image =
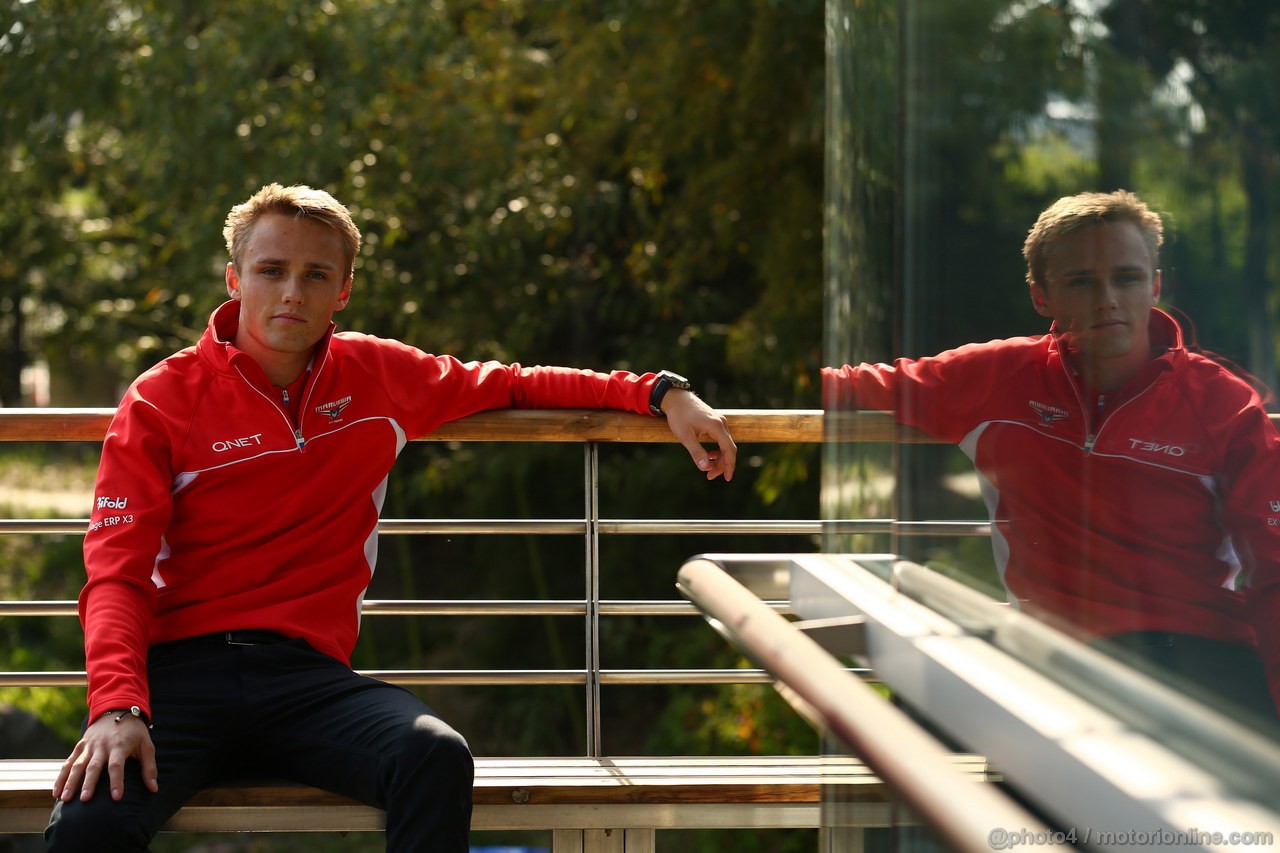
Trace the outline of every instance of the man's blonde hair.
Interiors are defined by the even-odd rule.
[[[1160,216],[1149,208],[1136,194],[1125,190],[1118,190],[1110,193],[1088,192],[1061,198],[1041,213],[1025,240],[1023,254],[1028,264],[1027,281],[1043,287],[1049,249],[1058,240],[1081,229],[1107,222],[1132,222],[1138,227],[1151,254],[1153,266],[1158,266],[1158,252],[1163,240],[1163,224]]]
[[[302,185],[283,186],[278,183],[272,183],[263,187],[247,200],[231,208],[224,225],[223,234],[228,252],[233,262],[239,267],[242,253],[258,220],[265,214],[277,213],[316,220],[334,229],[343,241],[347,275],[353,275],[354,261],[361,244],[361,234],[354,222],[348,209],[327,192]]]

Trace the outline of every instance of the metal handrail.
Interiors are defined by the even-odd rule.
[[[696,608],[683,601],[601,601],[599,595],[599,539],[600,535],[684,533],[815,535],[833,529],[814,519],[782,520],[600,519],[597,476],[600,443],[674,443],[664,420],[636,414],[587,410],[502,410],[479,413],[447,424],[419,441],[474,442],[576,442],[584,445],[584,510],[582,518],[531,519],[383,519],[378,532],[390,535],[454,535],[473,534],[572,535],[584,537],[584,598],[572,600],[420,601],[364,601],[362,612],[367,615],[498,616],[572,616],[584,619],[586,656],[582,670],[416,670],[370,671],[365,673],[398,684],[466,685],[541,684],[585,685],[587,755],[601,755],[600,688],[605,685],[640,684],[744,684],[768,682],[767,674],[760,670],[606,669],[600,657],[599,621],[602,616],[696,615]],[[102,442],[114,409],[0,409],[0,442]],[[725,410],[735,440],[744,443],[816,443],[824,437],[823,413],[816,410]],[[88,519],[0,519],[0,534],[83,535]],[[0,672],[0,686],[83,686],[84,672]],[[0,616],[75,616],[75,601],[0,601]],[[884,416],[870,412],[857,426],[859,433],[890,437],[895,428]],[[849,520],[858,532],[889,532],[895,523],[888,520]],[[787,602],[772,602],[771,608],[789,613]]]
[[[486,616],[509,615],[545,616],[584,616],[587,611],[586,600],[514,599],[490,600],[365,600],[362,604],[362,616]],[[598,609],[601,615],[657,616],[678,615],[697,615],[697,608],[685,601],[600,600]],[[0,616],[78,616],[77,602],[73,600],[46,600],[42,601],[0,601]],[[773,601],[766,604],[786,615],[791,612],[789,601]]]
[[[631,413],[584,410],[497,410],[477,414],[445,424],[419,441],[472,442],[576,442],[584,444],[584,510],[582,518],[528,519],[469,519],[405,518],[380,520],[379,533],[389,535],[571,535],[584,537],[584,598],[570,601],[365,601],[365,615],[574,616],[584,619],[586,657],[583,670],[547,671],[422,671],[379,674],[400,684],[585,684],[587,754],[601,754],[600,688],[607,684],[758,683],[768,679],[760,670],[605,670],[599,647],[599,621],[602,616],[693,615],[698,611],[685,602],[603,601],[599,600],[599,537],[603,535],[708,534],[818,535],[823,534],[898,534],[920,536],[987,536],[991,527],[985,522],[907,522],[890,519],[668,519],[600,518],[597,475],[600,443],[671,443],[675,440],[663,420]],[[898,426],[884,413],[738,409],[722,411],[739,443],[817,443],[825,440],[922,442],[936,439]],[[44,408],[40,409],[0,409],[0,442],[102,442],[115,409]],[[82,535],[88,519],[14,519],[0,519],[0,534]],[[75,616],[75,601],[0,602],[0,616]],[[0,685],[61,686],[84,684],[84,673],[0,673]],[[781,613],[789,612],[786,601],[769,605]]]
[[[837,534],[895,534],[917,536],[990,536],[990,523],[982,521],[903,521],[888,519],[838,519],[822,521],[811,519],[748,520],[726,519],[678,520],[656,519],[601,519],[595,524],[601,534],[718,534],[815,535],[824,533]],[[383,519],[379,524],[379,533],[389,535],[535,534],[540,535],[584,535],[588,529],[587,521],[576,519]],[[89,523],[87,519],[0,519],[0,534],[82,534]]]
[[[367,669],[357,670],[361,674],[399,685],[441,686],[554,685],[585,685],[591,683],[588,676],[604,685],[638,685],[689,684],[708,685],[772,683],[772,677],[762,669],[609,669],[601,668],[592,673],[585,669],[532,669],[510,670],[477,669],[423,670],[387,670]],[[86,685],[86,672],[82,671],[46,671],[0,672],[0,687],[82,687]]]
[[[1001,793],[959,775],[949,758],[950,752],[873,689],[854,676],[832,656],[709,559],[692,559],[680,567],[678,586],[735,644],[793,692],[831,731],[896,791],[952,849],[990,853],[992,827],[1019,827],[1030,838],[1050,836],[1042,822]]]

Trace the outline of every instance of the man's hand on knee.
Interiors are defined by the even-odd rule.
[[[139,761],[145,786],[154,793],[158,790],[157,769],[154,746],[150,737],[147,724],[139,717],[126,715],[117,722],[115,712],[100,717],[88,727],[61,768],[52,792],[54,798],[69,802],[79,790],[79,797],[83,802],[91,799],[104,769],[108,776],[112,800],[121,800],[124,790],[124,769],[126,760],[133,757]]]

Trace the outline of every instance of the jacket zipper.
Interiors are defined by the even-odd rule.
[[[306,443],[302,433],[301,426],[305,411],[310,404],[315,389],[321,376],[328,354],[328,347],[326,346],[320,360],[320,364],[315,366],[310,382],[306,383],[306,393],[298,412],[298,422],[294,434],[299,450],[303,449]]]
[[[291,432],[298,450],[303,451],[305,443],[300,426],[296,427],[291,423],[286,413],[279,408],[274,401],[245,376],[240,368],[236,365],[235,369],[245,383],[255,392],[268,401],[272,408],[279,414],[286,424],[286,428]],[[287,400],[287,391],[285,394]]]
[[[295,441],[299,450],[304,449],[305,443],[300,426],[301,412],[299,412],[299,424],[293,430]],[[283,403],[287,412],[290,403],[288,389],[283,387],[281,390]]]
[[[1091,453],[1104,427],[1116,412],[1125,407],[1142,395],[1154,385],[1158,377],[1154,378],[1140,390],[1133,394],[1118,407],[1100,420],[1094,429],[1090,415],[1090,409],[1085,403],[1080,390],[1067,364],[1063,354],[1060,350],[1058,354],[1060,364],[1072,388],[1081,411],[1086,416],[1085,433],[1085,441],[1082,449],[1085,454]],[[1099,412],[1103,408],[1106,398],[1106,394],[1099,394],[1097,405]]]
[[[1094,432],[1087,434],[1084,446],[1085,453],[1090,453],[1097,440],[1097,435],[1106,419],[1104,417]],[[1103,411],[1105,404],[1106,394],[1099,394],[1097,399],[1096,408],[1098,413]]]
[[[303,406],[299,409],[297,425],[292,424],[287,414],[289,399],[287,389],[281,389],[285,408],[282,412],[271,399],[249,380],[238,366],[235,369],[242,379],[250,388],[269,401],[285,421],[287,427],[292,433],[298,451],[304,450],[306,443],[301,427],[303,413],[310,400],[327,357],[327,346],[320,365],[316,367],[311,380],[307,385],[307,392],[304,398]]]

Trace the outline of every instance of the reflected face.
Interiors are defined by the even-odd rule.
[[[332,228],[314,220],[282,214],[266,214],[254,225],[239,263],[229,263],[226,272],[228,295],[240,302],[240,321],[234,344],[254,358],[276,385],[289,383],[305,368],[313,348],[329,327],[333,314],[346,306],[352,281],[347,272],[342,239]]]
[[[1160,291],[1160,272],[1137,224],[1122,221],[1101,223],[1064,236],[1048,248],[1044,284],[1031,284],[1032,302],[1038,313],[1053,319],[1056,331],[1063,335],[1068,349],[1089,364],[1106,366],[1109,361],[1138,366],[1151,358],[1148,325],[1150,309],[1156,305]]]

